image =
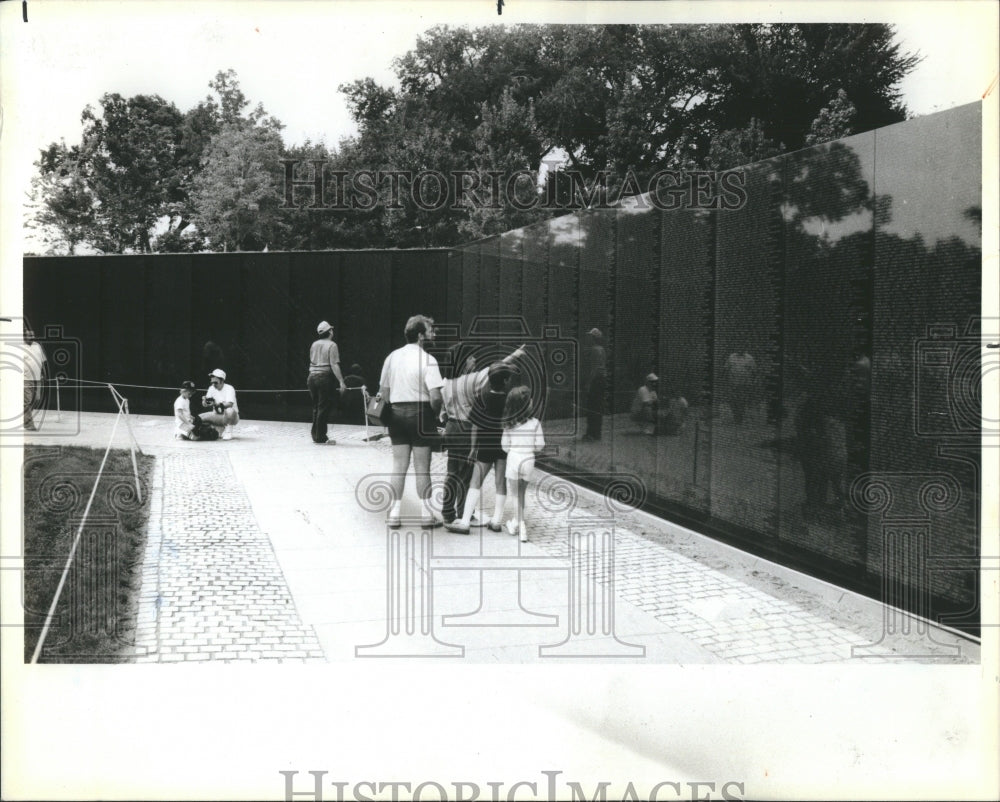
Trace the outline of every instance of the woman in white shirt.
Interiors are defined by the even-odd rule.
[[[431,446],[437,437],[437,416],[442,404],[441,388],[444,384],[436,359],[424,350],[426,343],[434,340],[433,319],[416,314],[408,320],[404,330],[407,344],[389,354],[384,363],[380,381],[379,393],[391,409],[388,425],[393,451],[393,472],[391,480],[393,503],[387,517],[387,525],[394,528],[400,526],[401,499],[412,454],[418,494],[422,500],[422,525],[432,527],[443,523],[440,513],[432,505],[430,477]]]

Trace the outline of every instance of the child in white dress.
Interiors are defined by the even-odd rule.
[[[507,396],[504,413],[504,428],[500,445],[507,453],[506,469],[505,474],[509,484],[509,492],[512,496],[517,490],[516,517],[507,522],[508,531],[513,535],[520,534],[520,542],[527,542],[527,533],[524,519],[526,491],[535,463],[535,455],[543,449],[545,444],[540,421],[531,415],[532,403],[529,389],[523,385],[512,389]]]

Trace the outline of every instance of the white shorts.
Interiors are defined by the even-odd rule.
[[[534,455],[526,455],[510,452],[507,456],[505,475],[508,480],[522,479],[526,481],[530,479],[535,465],[535,460]]]

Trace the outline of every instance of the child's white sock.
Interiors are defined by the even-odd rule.
[[[471,517],[479,502],[481,490],[471,488],[467,491],[462,518],[462,522],[467,525],[470,523]]]

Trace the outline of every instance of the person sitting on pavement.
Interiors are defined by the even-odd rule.
[[[215,369],[209,376],[211,384],[202,400],[202,405],[206,407],[212,407],[212,411],[204,412],[199,416],[202,421],[222,429],[222,440],[231,440],[233,427],[239,423],[239,414],[235,388],[226,382],[227,375],[222,369]]]

